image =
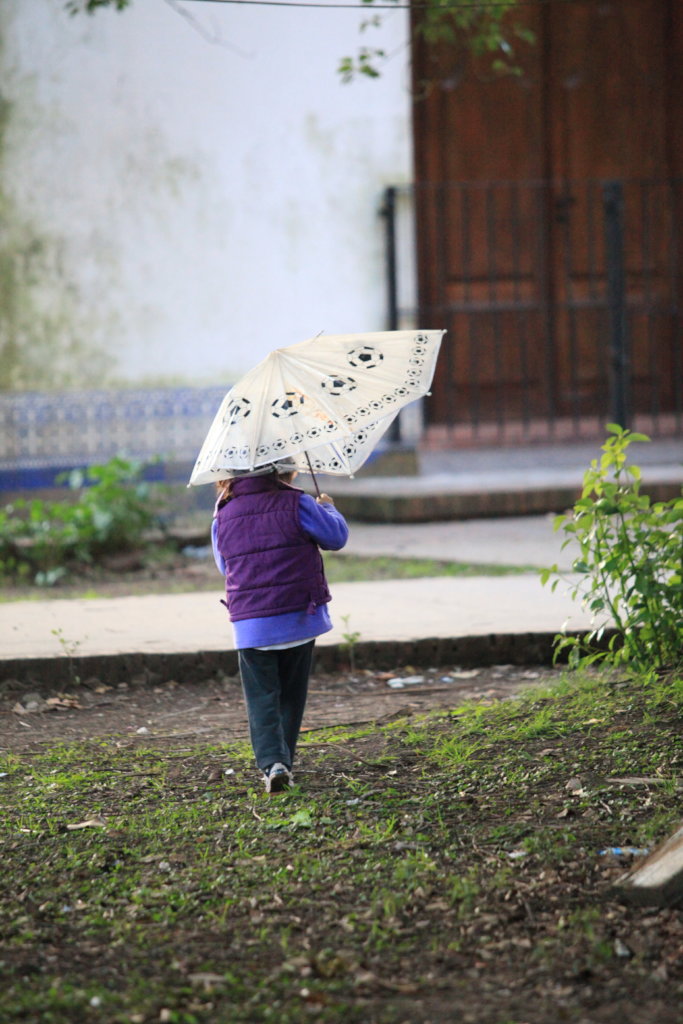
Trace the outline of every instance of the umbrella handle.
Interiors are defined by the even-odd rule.
[[[318,499],[321,495],[318,485],[317,480],[314,473],[309,456],[307,451],[304,452],[308,465],[311,476],[312,477]]]

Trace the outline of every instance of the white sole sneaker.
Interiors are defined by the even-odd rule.
[[[293,783],[293,777],[291,771],[283,764],[278,762],[272,765],[264,775],[265,788],[267,793],[271,793],[280,792],[290,787]]]

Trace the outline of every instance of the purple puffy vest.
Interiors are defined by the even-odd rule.
[[[317,606],[327,603],[331,598],[325,577],[322,558],[317,545],[302,528],[299,521],[299,503],[302,491],[282,483],[270,476],[237,478],[232,487],[232,496],[218,511],[217,546],[226,563],[226,584],[227,606],[232,621],[276,615],[303,610],[313,613]]]

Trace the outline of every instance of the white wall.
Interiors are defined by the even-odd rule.
[[[392,12],[373,39],[357,30],[364,12],[188,2],[177,4],[220,42],[211,44],[165,0],[135,0],[124,13],[107,10],[71,18],[63,11],[63,0],[2,0],[0,15],[3,122],[0,126],[0,197],[6,216],[0,250],[1,292],[12,294],[0,319],[4,388],[87,386],[100,383],[213,383],[232,380],[272,349],[317,334],[385,328],[383,224],[377,213],[383,187],[412,179],[406,11]],[[381,79],[343,85],[335,71],[340,58],[373,41],[398,54],[386,63]]]

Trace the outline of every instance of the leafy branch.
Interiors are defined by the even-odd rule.
[[[490,57],[490,71],[496,75],[521,75],[520,58],[520,44],[534,44],[536,37],[533,31],[512,17],[518,7],[517,0],[502,0],[494,5],[487,2],[449,5],[437,0],[429,0],[414,18],[413,27],[415,34],[422,37],[430,48],[446,50],[452,63],[458,63],[464,53],[468,53],[477,58]],[[360,77],[378,78],[381,74],[381,66],[390,56],[382,47],[362,46],[355,56],[344,56],[337,68],[343,82],[348,83]],[[360,31],[364,32],[370,28],[381,29],[384,19],[376,13],[372,17],[361,22]],[[374,0],[365,0],[367,7],[371,10]]]
[[[99,8],[112,7],[119,11],[123,10],[130,5],[131,0],[67,0],[64,7],[71,16],[83,13],[94,14]]]
[[[603,659],[614,665],[626,662],[644,672],[678,666],[683,662],[683,497],[652,503],[649,496],[641,492],[641,468],[627,463],[629,445],[650,441],[646,435],[634,433],[610,423],[601,458],[593,460],[584,476],[582,493],[571,511],[556,518],[555,529],[566,533],[563,549],[572,542],[578,543],[580,555],[573,561],[573,577],[560,573],[557,564],[541,571],[541,582],[546,585],[553,576],[553,591],[562,579],[569,583],[572,599],[580,599],[597,623],[584,637],[572,637],[562,634],[555,638],[555,653],[568,652],[570,663],[584,666]],[[615,630],[605,649],[602,643],[605,632],[610,626]]]
[[[145,534],[153,528],[164,528],[150,494],[150,486],[142,477],[145,465],[141,462],[116,456],[104,464],[70,471],[57,477],[57,482],[67,482],[73,500],[55,501],[36,498],[31,500],[20,499],[0,509],[0,577],[23,581],[30,580],[41,586],[52,586],[76,567],[95,563],[101,556],[132,550],[143,542]]]

